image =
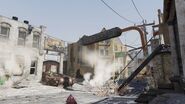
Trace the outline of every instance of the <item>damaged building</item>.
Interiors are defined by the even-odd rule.
[[[127,62],[126,59],[127,53],[127,49],[121,41],[120,38],[114,38],[112,39],[111,39],[85,46],[82,45],[77,42],[75,43],[69,44],[68,48],[68,52],[67,69],[67,74],[72,76],[81,77],[77,74],[85,75],[84,74],[89,72],[93,74],[94,74],[94,69],[97,65],[98,60],[102,60],[108,64],[116,63],[113,68],[112,70],[118,70],[117,72],[111,74],[114,76],[117,75],[115,74],[120,72],[118,71],[124,68]],[[127,77],[128,71],[126,71],[120,76],[123,77]],[[90,60],[94,60],[95,62],[92,63],[88,61]],[[96,55],[92,58],[91,55]],[[105,29],[101,30],[104,31],[105,31]],[[90,59],[91,57],[92,59]]]
[[[19,21],[17,17],[8,18],[3,16],[0,16],[0,48],[1,46],[0,55],[0,78],[6,82],[7,80],[11,80],[13,84],[18,83],[19,83],[23,80],[27,79],[28,80],[40,81],[42,74],[42,70],[44,55],[43,47],[44,37],[45,28],[44,26],[36,27],[29,24],[29,21],[25,20],[26,21]]]
[[[50,72],[58,73],[62,74],[65,73],[66,66],[67,54],[67,42],[64,41],[60,39],[52,37],[48,35],[45,36],[44,47],[45,52],[44,59],[43,72],[52,71]]]

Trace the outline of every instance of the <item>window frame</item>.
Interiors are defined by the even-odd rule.
[[[9,39],[10,34],[10,30],[11,26],[10,24],[5,22],[1,22],[0,25],[0,38],[3,39]],[[6,34],[3,34],[2,32],[2,28],[3,28],[7,29]]]
[[[36,32],[33,32],[32,45],[33,48],[38,48],[39,49],[40,48],[41,34],[39,32],[35,31]],[[34,38],[36,36],[38,38],[36,42]]]
[[[36,60],[32,60],[31,62],[30,69],[30,75],[37,75],[37,69],[38,61]],[[32,71],[32,69],[34,69],[34,73],[31,73]],[[35,66],[32,66],[32,62],[34,65]]]
[[[18,40],[17,44],[20,46],[25,46],[26,44],[26,38],[28,33],[27,29],[23,28],[24,27],[19,27],[18,32]],[[24,35],[19,33],[23,32],[21,33],[25,32],[24,36],[25,35],[22,39],[21,35]],[[23,41],[23,45],[22,43]]]

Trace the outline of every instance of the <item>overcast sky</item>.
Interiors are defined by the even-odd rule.
[[[77,41],[81,36],[86,35],[91,35],[95,33],[100,32],[103,27],[109,29],[114,27],[118,27],[123,28],[128,26],[132,26],[133,24],[126,21],[121,18],[114,13],[108,8],[99,0],[0,0],[0,15],[8,17],[15,16],[19,17],[19,21],[29,20],[30,24],[38,26],[41,25],[45,25],[47,28],[47,33],[52,36],[57,37],[63,40],[71,42]],[[132,0],[103,0],[106,2],[115,10],[121,15],[132,21],[137,23],[141,23],[141,19],[137,13],[131,1]],[[157,9],[162,9],[163,4],[163,0],[134,0],[137,7],[143,17],[149,22],[153,22],[153,20],[157,21]],[[134,32],[128,32],[121,36],[122,41],[127,44],[134,45],[138,45],[140,40],[138,33]],[[149,32],[152,31],[148,28]]]

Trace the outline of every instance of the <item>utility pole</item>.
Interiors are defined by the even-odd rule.
[[[143,27],[142,27],[145,35],[145,39],[147,42],[147,35],[148,33],[146,29],[146,25],[144,25],[148,22],[145,20],[141,21],[143,22]],[[147,52],[146,50],[145,56],[147,56],[148,55],[148,51]],[[147,46],[147,51],[148,49],[148,48]]]
[[[155,22],[151,23],[147,23],[147,21],[145,20],[142,21],[143,24],[141,25],[137,25],[137,27],[141,27],[139,28],[143,29],[145,37],[146,42],[147,40],[147,34],[148,34],[146,26],[147,27],[148,26],[155,25]],[[146,51],[145,53],[144,51],[144,56],[147,56],[148,55],[148,51]],[[145,45],[146,45],[146,44],[145,43]]]

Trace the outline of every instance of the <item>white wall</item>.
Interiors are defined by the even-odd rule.
[[[28,24],[22,23],[24,22],[16,21],[6,17],[0,16],[0,25],[3,22],[10,24],[11,26],[10,28],[9,39],[7,40],[0,41],[0,58],[3,57],[3,53],[8,53],[7,55],[21,56],[25,58],[22,59],[26,62],[24,63],[26,67],[24,67],[23,73],[26,74],[26,73],[29,74],[30,69],[31,61],[36,60],[38,61],[37,66],[36,74],[34,75],[34,79],[38,80],[38,82],[41,78],[42,74],[42,66],[44,57],[43,52],[43,43],[44,37],[43,37],[45,33],[44,34],[43,28],[38,27],[34,27],[31,33],[26,38],[26,42],[25,46],[19,46],[17,45],[18,39],[18,35],[19,27],[24,27],[22,28],[28,29]],[[33,32],[36,31],[40,33],[41,34],[40,37],[41,37],[40,42],[40,47],[39,49],[35,48],[32,47],[33,37]],[[25,75],[23,75],[19,77],[23,77]],[[17,63],[16,60],[15,61],[14,59],[15,63]],[[11,58],[7,59],[8,60]]]

